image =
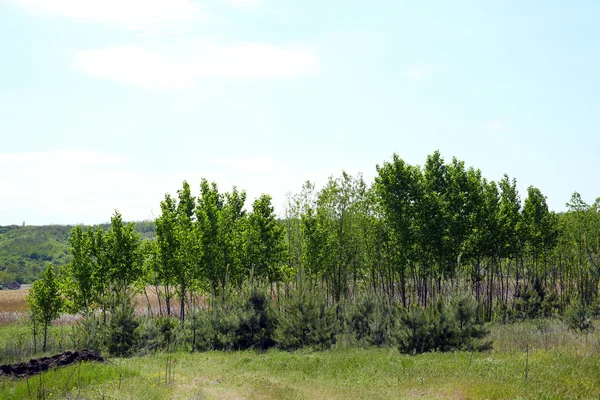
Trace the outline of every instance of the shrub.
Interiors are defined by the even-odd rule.
[[[546,294],[545,295],[540,306],[541,310],[541,316],[548,318],[555,317],[559,315],[561,311],[560,298],[556,292],[551,292]]]
[[[136,329],[139,324],[134,314],[134,307],[132,303],[133,293],[125,288],[112,292],[109,325],[108,323],[107,346],[108,350],[111,355],[122,357],[131,355],[134,350],[137,343],[137,334]]]
[[[138,347],[145,352],[155,350],[176,347],[179,342],[177,338],[178,327],[180,326],[179,320],[177,318],[166,316],[159,316],[157,317],[141,319],[136,331],[136,336],[138,340]]]
[[[398,309],[394,303],[388,297],[373,293],[363,293],[357,295],[353,301],[348,301],[345,305],[345,321],[349,331],[357,340],[360,343],[371,345],[380,346],[392,344],[397,327]]]
[[[327,299],[315,288],[312,292],[301,289],[292,289],[287,299],[283,300],[281,305],[282,309],[277,314],[277,321],[278,325],[274,333],[276,343],[281,349],[292,350],[307,347],[314,347],[327,350],[334,343],[339,327],[335,312],[335,308],[327,303]]]
[[[432,307],[426,310],[416,306],[401,312],[398,334],[398,346],[401,353],[416,354],[431,351],[443,351],[462,350],[483,351],[491,348],[491,341],[480,341],[490,333],[486,326],[477,319],[477,303],[470,297],[461,297],[449,304],[439,301]]]
[[[539,316],[540,312],[542,299],[541,299],[539,294],[532,286],[526,285],[516,290],[513,313],[513,317],[523,321],[526,319],[533,319]]]
[[[184,342],[188,344],[193,351],[197,350],[200,351],[215,350],[215,345],[214,340],[215,334],[213,326],[212,315],[213,311],[209,309],[194,308],[188,312],[188,318],[185,324],[185,328],[182,332],[184,336]]]
[[[570,329],[575,330],[582,332],[590,332],[594,329],[592,321],[590,317],[590,310],[580,301],[571,306],[568,310],[565,317],[567,323]]]
[[[514,308],[512,314],[513,319],[519,319],[523,321],[526,319],[533,319],[541,317],[552,317],[557,315],[561,312],[560,299],[556,292],[547,290],[539,279],[535,279],[532,285],[525,285],[518,290],[515,295]]]
[[[108,335],[108,328],[103,319],[98,317],[95,313],[90,313],[77,323],[74,330],[74,340],[79,348],[85,348],[97,351],[98,352],[104,352],[106,348],[105,342]]]
[[[430,330],[430,322],[425,310],[418,306],[411,306],[408,310],[403,309],[400,314],[400,327],[398,331],[398,345],[400,352],[408,354],[417,354],[429,351],[432,349]]]
[[[275,344],[273,336],[276,325],[276,318],[273,311],[270,298],[267,296],[266,291],[255,288],[246,293],[238,313],[238,325],[235,332],[234,347],[240,349],[254,348],[263,349],[269,348]]]
[[[477,315],[477,303],[471,296],[464,296],[458,298],[453,304],[453,310],[455,319],[458,325],[458,335],[457,348],[463,350],[470,350],[483,351],[492,349],[492,341],[480,341],[490,333],[485,324],[478,320]]]
[[[194,350],[228,350],[253,348],[258,349],[265,349],[275,345],[273,335],[276,324],[276,316],[273,310],[270,299],[265,288],[243,288],[238,295],[233,294],[224,299],[213,300],[208,309],[200,309],[192,310],[187,322],[185,332],[186,340]]]

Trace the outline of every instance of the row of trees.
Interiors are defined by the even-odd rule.
[[[177,312],[182,322],[186,319],[186,309],[195,308],[199,293],[223,297],[231,289],[256,280],[268,282],[274,299],[285,295],[298,277],[310,287],[322,288],[332,305],[353,296],[362,288],[400,301],[405,308],[417,305],[426,307],[448,294],[471,293],[479,304],[478,313],[485,318],[550,314],[576,300],[589,307],[598,299],[600,220],[600,200],[587,205],[576,192],[568,204],[569,212],[558,214],[548,210],[545,196],[536,187],[529,187],[523,202],[514,180],[505,175],[499,182],[486,180],[479,171],[454,158],[447,164],[437,151],[421,167],[408,164],[397,156],[377,167],[377,176],[371,186],[360,175],[333,177],[319,191],[308,181],[299,193],[289,196],[284,213],[277,218],[269,195],[262,195],[252,203],[251,211],[246,209],[246,193],[233,188],[231,192],[220,193],[216,184],[203,180],[195,197],[186,181],[175,197],[167,194],[161,204],[161,214],[155,221],[156,240],[142,240],[116,211],[108,229],[75,227],[70,240],[73,259],[61,272],[64,293],[71,311],[86,313],[97,306],[104,310],[110,307],[108,293],[134,287],[143,292],[153,286],[159,295],[161,313],[172,315]]]
[[[175,198],[168,193],[161,203],[161,215],[155,221],[156,240],[143,240],[134,232],[133,224],[124,224],[120,213],[115,212],[109,229],[75,227],[70,241],[73,260],[62,271],[64,290],[71,311],[87,313],[97,305],[104,310],[110,307],[106,294],[112,291],[116,293],[134,287],[145,293],[149,287],[154,287],[159,297],[160,310],[172,315],[174,299],[178,301],[179,318],[184,322],[186,309],[199,293],[223,294],[231,286],[239,286],[248,279],[265,279],[272,283],[289,280],[283,264],[286,252],[283,227],[276,217],[270,196],[263,195],[254,201],[250,213],[245,210],[246,193],[235,188],[229,193],[220,193],[216,184],[203,180],[199,197],[192,196],[189,184],[185,182]]]

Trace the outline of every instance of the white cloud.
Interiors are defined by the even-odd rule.
[[[80,51],[75,54],[74,61],[75,66],[90,76],[138,86],[156,88],[178,88],[191,86],[198,80],[204,77],[235,77],[260,78],[296,76],[316,70],[318,64],[316,55],[308,49],[300,47],[284,47],[255,43],[248,43],[227,46],[201,42],[186,47],[177,54],[168,56],[158,51],[153,51],[135,46],[124,46]]]
[[[178,40],[169,45],[163,42],[162,48],[130,45],[76,50],[73,59],[74,66],[90,76],[132,85],[155,88],[179,88],[192,86],[202,77],[236,77],[257,78],[294,76],[315,70],[317,66],[317,57],[309,48],[294,46],[279,46],[261,43],[251,43],[221,44],[214,41],[200,41],[178,36]],[[63,18],[86,23],[100,23],[121,26],[139,31],[143,34],[181,34],[201,18],[210,16],[204,5],[206,1],[194,0],[7,0],[34,14],[48,17]],[[234,7],[251,8],[257,7],[261,0],[220,0]]]
[[[124,26],[128,28],[144,30],[190,22],[207,14],[199,2],[190,0],[60,0],[13,0],[11,1],[31,13],[43,16],[71,19],[75,21],[112,24]]]
[[[420,80],[428,78],[430,75],[430,71],[426,69],[415,67],[411,67],[407,70],[406,74],[409,79],[416,80]]]
[[[158,54],[133,46],[121,46],[95,50],[88,50],[80,51],[75,54],[74,61],[75,66],[89,76],[115,81],[120,83],[153,88],[179,88],[193,85],[193,76],[180,65],[173,64]]]

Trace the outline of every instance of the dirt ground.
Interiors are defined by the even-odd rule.
[[[19,378],[33,375],[50,369],[68,365],[82,361],[90,361],[105,362],[104,358],[94,351],[90,350],[82,350],[80,351],[66,351],[50,357],[45,357],[34,359],[21,363],[0,365],[0,376],[5,375]]]

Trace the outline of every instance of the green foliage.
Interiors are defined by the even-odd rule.
[[[109,295],[110,313],[106,341],[106,345],[110,354],[115,356],[122,357],[128,356],[132,354],[136,348],[138,339],[138,335],[136,331],[139,323],[134,314],[134,306],[132,303],[133,295],[131,291],[124,288],[119,290],[111,290]]]
[[[103,317],[98,315],[95,313],[90,313],[77,322],[74,328],[74,337],[78,348],[85,348],[94,350],[100,352],[105,352],[107,349],[107,338],[109,334],[109,328]]]
[[[27,302],[29,306],[32,318],[32,321],[35,337],[37,328],[36,328],[38,321],[42,326],[44,339],[42,351],[46,351],[47,337],[48,327],[53,320],[59,317],[63,308],[64,302],[61,296],[58,279],[56,278],[53,265],[48,265],[46,269],[42,274],[41,279],[34,282],[27,297]]]
[[[239,294],[231,294],[226,301],[219,299],[214,299],[209,309],[199,310],[189,318],[187,332],[188,341],[193,343],[193,349],[204,350],[225,350],[266,349],[274,345],[273,335],[277,322],[274,310],[265,288],[254,287],[256,288],[244,287]]]
[[[591,313],[588,307],[580,301],[579,301],[569,307],[566,314],[565,318],[568,325],[570,329],[581,332],[590,332],[594,330],[594,326],[591,317]]]
[[[360,174],[331,176],[321,190],[306,182],[300,194],[290,196],[284,220],[278,219],[270,195],[262,195],[246,210],[246,193],[234,187],[230,192],[220,192],[216,184],[203,179],[196,197],[186,181],[175,197],[167,194],[161,204],[161,215],[153,222],[126,224],[117,210],[108,225],[92,228],[75,227],[69,240],[71,259],[61,269],[61,290],[70,311],[91,315],[101,309],[103,320],[112,307],[109,291],[119,292],[135,288],[146,295],[149,284],[158,292],[158,314],[171,316],[178,312],[181,323],[175,335],[192,348],[224,348],[269,347],[265,343],[279,331],[279,341],[286,349],[321,343],[326,348],[340,332],[364,344],[385,345],[404,335],[405,346],[416,351],[469,346],[461,335],[453,306],[437,300],[469,292],[475,296],[477,318],[488,321],[493,317],[526,319],[559,315],[565,305],[579,298],[585,305],[598,304],[600,275],[600,200],[588,205],[575,192],[564,214],[552,214],[541,191],[531,185],[523,203],[515,179],[505,175],[497,183],[483,178],[481,172],[454,158],[447,163],[438,150],[426,158],[423,167],[408,164],[397,155],[377,169],[374,185],[369,187]],[[264,281],[270,284],[270,295],[262,308],[250,304],[243,287]],[[163,347],[163,326],[146,326],[149,345]],[[30,233],[35,230],[24,227],[0,228],[0,244],[15,232]],[[8,263],[0,266],[0,281],[19,277],[18,272]],[[200,311],[194,301],[210,292],[212,299]],[[406,323],[398,322],[396,300],[409,312],[401,312]],[[288,342],[288,332],[300,332],[300,343]],[[310,338],[320,323],[323,337]],[[418,330],[424,330],[431,339],[415,338]],[[361,297],[364,292],[377,293],[377,298]],[[272,312],[271,297],[276,299],[277,314]],[[329,324],[332,308],[337,324]],[[148,316],[154,312],[148,296]],[[22,246],[14,241],[10,244],[20,251]],[[191,328],[191,343],[185,342]],[[29,254],[35,261],[41,254]],[[307,332],[295,331],[302,325]],[[186,322],[187,311],[193,321]]]
[[[281,268],[281,264],[286,257],[286,250],[283,239],[284,231],[283,227],[277,222],[274,208],[271,203],[271,197],[267,195],[263,195],[254,201],[251,214],[249,215],[245,243],[248,268],[252,272],[254,276],[267,279],[270,282],[282,281],[284,277]]]
[[[558,315],[561,308],[559,296],[554,292],[548,292],[539,279],[535,279],[532,285],[527,284],[519,289],[515,295],[514,306],[510,313],[512,317],[523,321],[526,319],[533,319],[541,317],[552,317]]]
[[[254,288],[245,290],[239,314],[239,324],[235,332],[235,338],[234,347],[238,349],[247,349],[251,348],[260,349],[266,349],[274,345],[273,335],[277,322],[270,298],[267,294],[266,290]]]
[[[399,309],[395,303],[382,294],[367,292],[369,293],[361,293],[355,296],[352,301],[346,301],[345,306],[345,319],[349,332],[361,343],[378,346],[388,345],[393,344],[398,324]]]
[[[0,279],[0,283],[9,283],[14,280],[23,283],[29,283],[38,278],[45,269],[48,263],[58,266],[69,262],[71,257],[68,248],[68,239],[71,226],[52,225],[48,226],[18,226],[14,225],[0,227],[0,271],[3,275]]]
[[[481,341],[490,333],[484,324],[477,319],[477,304],[471,297],[460,297],[449,304],[439,301],[434,306],[424,310],[416,305],[407,310],[402,310],[398,335],[399,350],[404,353],[411,354],[417,354],[432,351],[439,351],[444,352],[456,350],[483,351],[491,349],[491,341]]]
[[[139,319],[139,324],[135,333],[138,340],[137,346],[142,353],[146,353],[150,351],[163,350],[170,350],[177,347],[180,343],[178,336],[179,330],[181,325],[179,321],[173,317],[165,316],[150,317]]]
[[[432,347],[430,331],[430,322],[427,314],[425,310],[418,306],[412,306],[409,310],[403,309],[400,315],[400,328],[398,334],[398,339],[399,349],[402,353],[413,354],[417,354],[429,351]]]
[[[134,282],[142,272],[142,264],[143,256],[140,243],[140,235],[135,232],[133,223],[125,224],[120,213],[117,210],[111,218],[111,226],[106,232],[104,238],[103,255],[103,259],[107,273],[106,278],[115,290],[126,288]]]
[[[335,337],[339,330],[339,323],[335,314],[335,307],[328,304],[325,297],[316,287],[311,291],[301,288],[295,288],[288,293],[286,298],[281,300],[280,309],[277,318],[277,327],[274,334],[278,347],[287,350],[292,350],[307,347],[313,347],[321,349],[328,349],[335,341]]]
[[[92,228],[88,228],[84,233],[82,226],[76,226],[73,230],[69,239],[70,245],[69,250],[72,256],[72,261],[61,269],[61,276],[63,292],[68,300],[67,309],[73,313],[82,312],[86,313],[90,310],[93,303],[96,299],[98,288],[103,286],[103,283],[96,281],[98,276],[97,271],[101,268],[95,256],[96,252],[95,244],[96,230]]]
[[[15,280],[23,284],[31,283],[39,278],[48,263],[58,266],[68,265],[72,259],[72,254],[69,249],[70,245],[69,238],[75,226],[67,225],[25,226],[10,225],[12,226],[0,226],[0,283],[9,283]],[[134,230],[145,238],[154,238],[153,223],[146,221],[134,222]],[[103,224],[98,226],[108,230],[109,224]]]

